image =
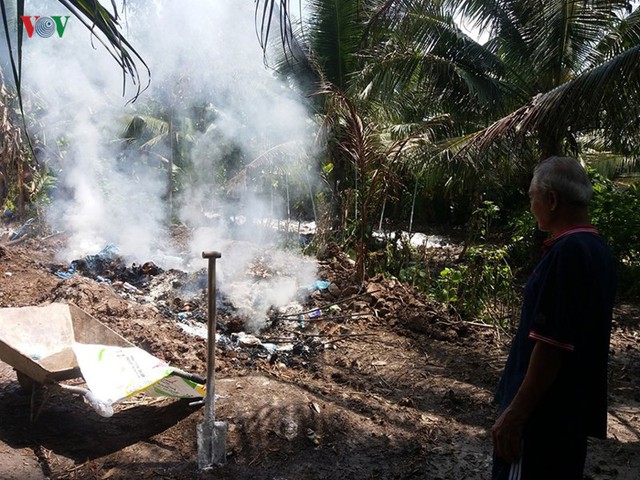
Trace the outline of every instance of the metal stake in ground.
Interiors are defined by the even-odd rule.
[[[216,284],[215,277],[216,259],[221,258],[221,254],[217,252],[203,252],[202,257],[208,259],[208,323],[207,352],[207,376],[204,421],[197,426],[198,466],[200,470],[206,470],[226,463],[226,444],[227,422],[215,422],[215,369],[216,303]]]

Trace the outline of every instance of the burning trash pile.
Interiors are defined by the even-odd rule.
[[[98,253],[94,255],[91,255],[72,261],[66,270],[61,270],[55,267],[53,273],[63,279],[69,278],[76,273],[80,273],[97,281],[110,284],[116,281],[121,281],[125,289],[133,290],[147,287],[151,277],[159,274],[163,271],[152,262],[147,262],[141,265],[133,263],[130,268],[118,254],[117,248],[113,245],[109,244]]]
[[[222,267],[218,282],[216,303],[218,315],[216,338],[217,345],[229,362],[235,365],[256,368],[265,363],[296,368],[305,368],[311,359],[327,349],[334,349],[341,341],[351,338],[368,336],[367,328],[372,322],[404,327],[421,334],[427,334],[436,338],[453,340],[465,334],[460,322],[449,321],[450,315],[443,306],[420,297],[410,288],[395,280],[379,276],[359,287],[353,283],[354,263],[336,244],[331,244],[314,259],[306,259],[313,269],[316,280],[302,284],[289,272],[303,268],[286,262],[299,262],[299,258],[268,250],[254,251],[240,273],[227,273]],[[81,275],[109,285],[122,297],[130,301],[150,305],[165,317],[171,319],[187,334],[203,338],[207,337],[207,276],[206,267],[192,273],[173,269],[165,270],[151,262],[127,265],[111,244],[97,254],[73,261],[68,268],[51,265],[51,272],[63,279]],[[236,262],[230,253],[227,262]],[[224,266],[225,255],[219,265]]]

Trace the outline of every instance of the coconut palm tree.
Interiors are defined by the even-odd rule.
[[[493,148],[502,146],[510,149],[516,141],[528,143],[538,158],[577,150],[581,139],[597,136],[602,139],[599,144],[624,156],[638,156],[640,78],[638,58],[640,54],[640,14],[637,3],[624,0],[553,0],[542,2],[527,0],[511,1],[497,0],[386,0],[377,2],[362,2],[377,9],[376,18],[382,21],[385,29],[402,35],[404,44],[396,44],[394,55],[376,55],[382,64],[375,76],[379,85],[390,85],[395,93],[408,86],[422,88],[428,85],[443,92],[443,97],[461,99],[458,105],[450,104],[450,113],[469,113],[468,95],[456,88],[456,77],[444,85],[433,80],[446,69],[439,69],[440,61],[478,58],[478,64],[490,62],[489,79],[494,79],[494,91],[501,94],[484,104],[479,113],[485,114],[485,126],[476,131],[468,130],[453,144],[470,157],[486,154]],[[470,41],[444,41],[443,33],[448,34],[443,22],[433,21],[434,3],[453,16],[472,22],[476,28],[489,33],[491,39],[481,48]],[[289,2],[285,0],[259,0],[257,13],[263,39],[268,35],[270,22],[277,16],[285,47],[291,37]],[[507,150],[499,147],[499,153],[504,156]],[[374,28],[369,33],[374,34],[380,31]]]
[[[507,115],[497,120],[477,136],[473,142],[482,152],[500,138],[525,139],[529,136],[536,141],[541,158],[577,150],[581,139],[596,134],[603,139],[603,146],[624,155],[636,155],[640,129],[638,125],[640,88],[639,58],[640,54],[640,12],[627,1],[602,1],[500,2],[499,14],[485,2],[477,1],[454,1],[462,13],[474,19],[480,27],[489,28],[494,32],[489,47],[500,56],[508,67],[511,83],[525,95],[525,100]]]
[[[280,71],[302,80],[303,87],[316,101],[314,105],[318,112],[327,153],[323,169],[330,181],[333,195],[332,209],[335,231],[342,232],[345,245],[355,244],[356,253],[356,280],[361,281],[365,277],[367,248],[372,229],[373,211],[383,209],[386,201],[400,186],[398,174],[402,169],[402,159],[419,145],[429,143],[434,130],[447,123],[448,119],[417,117],[406,123],[401,116],[396,116],[367,92],[367,85],[361,82],[362,72],[368,61],[365,39],[369,22],[376,11],[373,3],[360,0],[336,0],[332,1],[310,0],[308,4],[311,12],[306,21],[286,35],[287,30],[283,29],[285,53],[279,66]]]
[[[438,115],[448,115],[451,126],[440,139],[438,150],[432,146],[415,156],[411,165],[416,187],[420,182],[434,197],[469,197],[469,202],[475,195],[476,185],[486,187],[499,182],[494,169],[482,168],[478,158],[459,154],[474,133],[486,127],[491,119],[510,112],[512,99],[518,94],[506,79],[504,62],[493,52],[464,33],[457,24],[451,11],[446,10],[441,2],[426,2],[420,5],[406,2],[395,5],[388,1],[378,10],[370,26],[370,56],[362,75],[367,93],[402,122],[410,123]]]
[[[448,111],[454,124],[454,136],[443,141],[438,156],[427,155],[419,170],[423,174],[444,174],[448,181],[440,183],[458,192],[480,191],[506,184],[526,184],[532,165],[540,159],[556,154],[580,155],[587,162],[612,166],[614,171],[637,170],[639,163],[639,90],[638,49],[640,45],[640,14],[637,7],[625,2],[552,1],[548,2],[459,0],[439,2],[444,13],[437,17],[433,2],[419,1],[387,2],[377,15],[395,39],[373,56],[383,61],[368,63],[373,85],[381,85],[380,92],[393,92],[386,105],[408,93],[413,96],[432,92],[430,105]],[[490,33],[490,40],[481,46],[444,20],[447,11],[458,18],[464,16]],[[464,69],[469,54],[477,69]],[[440,81],[444,71],[450,80]],[[385,88],[392,82],[393,89]]]

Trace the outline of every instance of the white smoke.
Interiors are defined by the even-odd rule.
[[[122,97],[123,73],[101,45],[97,43],[75,17],[71,17],[62,36],[24,38],[23,90],[35,92],[37,100],[30,108],[38,109],[38,122],[51,150],[57,141],[63,161],[50,164],[59,181],[48,212],[51,225],[70,234],[68,249],[60,255],[66,261],[95,253],[108,244],[114,244],[122,256],[133,261],[154,261],[163,268],[204,269],[203,250],[220,250],[223,256],[219,263],[220,288],[235,304],[249,302],[244,294],[233,295],[238,289],[224,286],[239,285],[249,266],[262,251],[254,241],[264,237],[254,219],[285,218],[289,201],[280,192],[290,169],[305,170],[313,137],[310,116],[297,93],[265,67],[263,54],[256,37],[253,0],[152,0],[127,3],[125,34],[147,63],[152,73],[151,87],[133,104],[127,102],[136,90],[128,79],[126,95]],[[182,195],[174,200],[174,213],[193,233],[188,252],[173,250],[168,232],[167,166],[154,157],[144,157],[132,149],[124,156],[120,136],[128,120],[135,115],[153,115],[160,111],[171,116],[173,128],[181,129],[183,145],[189,145],[190,171],[183,175]],[[315,265],[284,252],[269,256],[279,275],[252,282],[251,310],[266,311],[270,304],[285,304],[299,288],[315,281]],[[221,184],[221,173],[230,167],[230,158],[248,163],[257,158],[256,168],[239,173],[231,201],[226,186]],[[70,14],[53,1],[26,1],[25,15],[53,16]],[[186,128],[195,108],[205,111],[206,128]],[[255,243],[250,249],[245,242],[230,241],[240,228],[245,232],[244,238]],[[167,159],[171,151],[155,150]],[[276,168],[281,174],[268,180]],[[241,227],[236,220],[247,220]]]

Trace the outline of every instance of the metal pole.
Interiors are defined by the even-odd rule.
[[[201,470],[208,470],[216,466],[220,466],[226,463],[226,442],[227,422],[215,422],[215,372],[216,318],[216,278],[215,273],[216,259],[220,258],[221,254],[217,252],[202,252],[203,258],[208,259],[208,319],[207,352],[207,391],[204,401],[205,409],[203,422],[197,425],[198,465]]]
[[[215,361],[216,329],[216,273],[216,259],[221,258],[221,253],[215,252],[202,252],[203,258],[208,259],[208,324],[207,347],[207,376],[204,419],[205,423],[211,423],[215,422],[215,414],[214,410],[215,400]]]

